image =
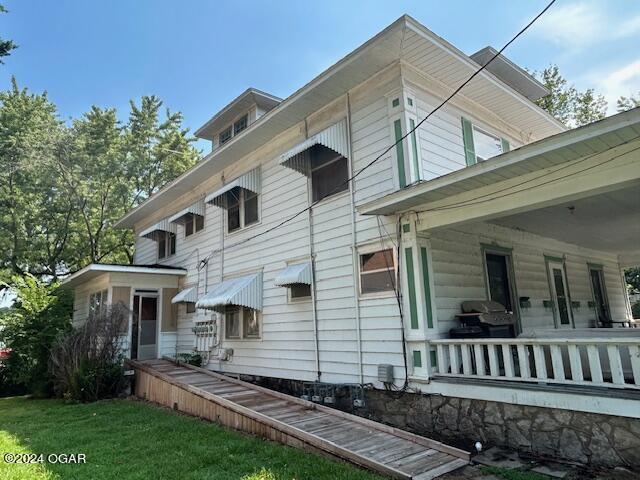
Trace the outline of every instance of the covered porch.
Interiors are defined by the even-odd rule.
[[[407,255],[401,274],[408,315],[415,315],[406,333],[413,378],[420,382],[458,384],[469,382],[484,386],[520,388],[550,386],[567,393],[572,387],[637,391],[640,387],[640,332],[632,318],[622,270],[640,263],[640,109],[636,109],[581,128],[559,134],[442,177],[420,183],[359,207],[360,214],[397,215],[402,225],[401,248],[423,255]],[[492,300],[502,306],[499,312],[463,312],[463,302]],[[491,323],[511,326],[511,334],[503,333],[509,329],[462,328]]]
[[[131,265],[91,264],[62,281],[64,287],[74,289],[73,325],[78,327],[91,316],[105,314],[111,305],[122,305],[129,311],[128,322],[122,336],[128,358],[141,360],[160,358],[164,355],[175,355],[177,328],[177,305],[173,301],[179,294],[180,279],[188,273],[183,269],[157,265]]]

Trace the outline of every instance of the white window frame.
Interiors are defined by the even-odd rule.
[[[378,242],[376,244],[372,244],[360,246],[357,250],[358,272],[358,293],[361,298],[378,298],[395,297],[397,292],[393,289],[380,292],[362,292],[362,273],[361,256],[386,250],[391,250],[394,264],[393,266],[394,278],[397,290],[399,281],[398,274],[398,265],[397,250],[393,244],[389,242],[385,242],[383,245]],[[370,271],[364,273],[375,273]],[[383,269],[387,271],[389,269]]]
[[[233,124],[233,137],[234,137],[239,134],[243,131],[247,129],[249,125],[249,116],[248,112],[234,120]],[[236,130],[236,126],[241,120],[245,120],[246,122],[245,126],[241,129],[237,131]]]
[[[229,124],[219,131],[216,136],[218,143],[218,148],[232,140],[236,136],[240,134],[244,131],[248,129],[251,124],[251,110],[250,110],[234,118]],[[236,132],[236,124],[244,119],[246,117],[246,126],[240,130]],[[222,134],[227,132],[228,130],[230,134],[229,137],[223,142],[221,142],[221,138]]]
[[[177,237],[176,233],[163,231],[159,233],[165,236],[164,243],[165,255],[162,257],[160,257],[159,246],[161,241],[157,241],[156,250],[156,256],[158,262],[166,260],[176,255],[177,251]],[[171,254],[171,242],[167,240],[171,239],[171,234],[175,240],[175,252]]]
[[[311,192],[311,198],[312,202],[324,201],[324,200],[332,198],[349,191],[349,184],[348,180],[345,184],[347,188],[333,193],[326,196],[321,199],[314,199],[313,172],[323,169],[334,163],[339,161],[343,161],[346,163],[347,175],[347,179],[351,178],[350,177],[349,170],[349,166],[348,159],[338,152],[333,152],[337,155],[333,160],[316,167],[311,166],[310,170],[309,181]]]
[[[205,217],[200,215],[192,214],[194,213],[188,213],[191,217],[193,225],[193,229],[192,233],[188,234],[187,231],[187,226],[188,220],[183,223],[184,234],[184,238],[186,239],[194,237],[197,234],[205,230]],[[196,221],[197,217],[202,217],[202,227],[199,229],[196,228]]]
[[[263,328],[262,316],[261,312],[247,307],[233,305],[232,307],[238,308],[239,314],[239,337],[232,337],[230,339],[227,335],[227,312],[224,313],[224,341],[262,341],[263,331],[262,326]],[[251,312],[256,316],[258,323],[258,328],[259,332],[257,337],[255,336],[249,337],[245,336],[244,327],[244,318],[245,310]]]
[[[239,207],[239,227],[232,231],[229,230],[229,216],[228,209],[225,209],[226,235],[232,235],[238,232],[260,224],[262,219],[261,212],[261,197],[260,193],[250,192],[257,197],[257,220],[249,224],[245,224],[245,203],[246,189],[240,188],[240,192],[238,201]],[[227,191],[226,195],[230,195],[232,193]]]
[[[93,309],[94,309],[94,299],[99,298],[100,302],[98,308],[98,315],[105,312],[107,307],[109,292],[108,287],[103,289],[97,290],[90,293],[88,297],[88,316],[91,317],[96,313]]]
[[[301,297],[293,297],[292,294],[292,288],[289,286],[286,287],[287,291],[287,295],[288,301],[290,303],[298,304],[296,303],[303,303],[310,302],[312,299],[313,294],[311,290],[312,289],[312,285],[308,285],[310,290],[310,292],[309,296]]]
[[[222,129],[218,135],[218,145],[221,146],[232,140],[233,136],[233,124],[232,124]],[[229,132],[229,136],[225,139],[227,140],[222,141],[222,136],[227,133],[228,132]]]
[[[500,147],[500,152],[494,156],[497,156],[505,152],[503,150],[502,138],[496,135],[477,125],[473,122],[471,122],[472,126],[472,136],[474,135],[475,131],[492,138],[496,140]],[[475,155],[476,159],[476,163],[483,162],[495,157],[484,158],[480,157],[477,152],[477,143],[475,137],[473,138]]]

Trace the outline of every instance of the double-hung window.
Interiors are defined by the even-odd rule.
[[[473,139],[475,148],[476,160],[478,162],[487,160],[504,152],[501,139],[482,130],[475,126],[473,126]]]
[[[258,311],[250,308],[232,305],[225,308],[225,339],[260,339],[260,320]]]
[[[228,197],[227,212],[227,218],[228,232],[232,232],[255,223],[259,221],[258,206],[258,194],[246,189],[236,187],[227,193]]]
[[[160,231],[162,232],[158,232],[157,246],[158,250],[158,259],[163,259],[175,254],[176,252],[176,234],[172,232]]]
[[[229,127],[222,131],[219,135],[219,145],[222,145],[228,141],[231,140],[233,134],[232,131],[232,126],[229,126]]]
[[[185,237],[190,236],[200,231],[204,228],[204,217],[200,215],[192,214],[188,214],[184,222]]]
[[[363,294],[368,294],[394,291],[396,282],[396,263],[393,249],[385,249],[366,253],[360,254],[360,292]]]
[[[241,132],[242,131],[247,128],[248,124],[248,116],[246,113],[245,115],[236,121],[235,121],[233,126],[234,136]]]
[[[328,148],[321,145],[315,145],[310,149],[311,163],[312,200],[315,202],[348,189],[348,163],[346,158],[340,154]]]
[[[97,292],[91,293],[89,297],[89,315],[91,318],[99,316],[105,314],[107,305],[108,294],[108,290],[105,289]]]

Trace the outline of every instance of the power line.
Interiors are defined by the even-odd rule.
[[[215,254],[228,249],[237,247],[266,234],[271,232],[292,221],[301,215],[307,212],[325,198],[341,190],[346,185],[347,185],[391,151],[395,146],[402,142],[410,135],[414,132],[435,113],[445,105],[500,55],[507,48],[537,21],[540,17],[546,13],[557,0],[553,0],[541,11],[514,36],[483,65],[470,76],[443,101],[436,107],[432,110],[412,128],[388,147],[379,155],[357,172],[338,185],[324,196],[313,202],[307,207],[275,225],[265,230],[243,240],[219,249],[215,249],[206,257],[200,263],[199,270]]]

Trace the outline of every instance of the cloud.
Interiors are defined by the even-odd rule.
[[[538,35],[569,50],[579,50],[599,42],[609,42],[613,40],[630,37],[640,34],[640,14],[627,19],[617,18],[604,8],[602,4],[587,3],[571,3],[553,7],[539,20],[536,31]]]
[[[607,100],[610,108],[615,109],[617,99],[621,96],[629,96],[640,91],[640,57],[636,60],[626,64],[612,71],[608,70],[599,70],[590,72],[586,77],[595,85],[596,91],[603,94]]]

